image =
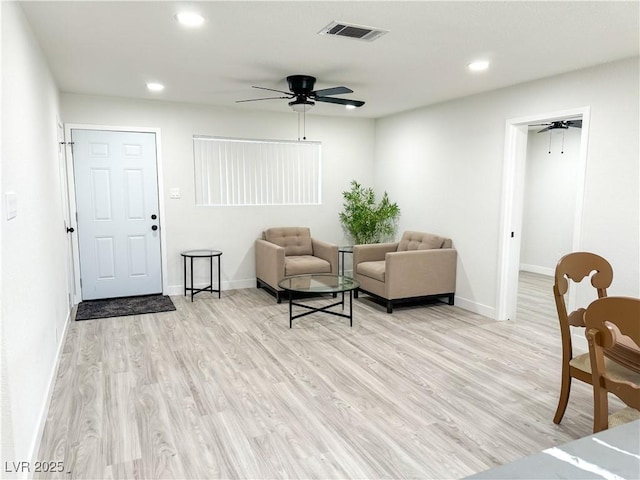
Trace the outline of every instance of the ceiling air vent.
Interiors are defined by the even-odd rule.
[[[368,41],[373,41],[389,31],[383,29],[358,25],[350,24],[343,22],[334,21],[325,27],[318,33],[321,35],[330,35],[351,38]]]

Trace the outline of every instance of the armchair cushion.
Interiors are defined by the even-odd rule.
[[[433,234],[411,231],[405,231],[399,243],[397,251],[402,251],[423,250],[443,248],[446,239],[442,237]]]
[[[312,240],[310,234],[310,229],[305,227],[279,227],[265,230],[264,235],[264,239],[269,242],[285,248],[285,256],[302,255],[313,255]]]
[[[285,276],[321,273],[331,273],[331,264],[327,261],[320,258],[309,255],[300,255],[298,256],[285,256]]]

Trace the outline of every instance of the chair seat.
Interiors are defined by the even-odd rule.
[[[640,411],[630,407],[628,407],[609,415],[608,420],[608,424],[609,428],[612,428],[636,420],[640,419]]]
[[[364,276],[369,277],[384,283],[385,281],[385,260],[375,261],[363,262],[357,265],[357,273]]]
[[[285,276],[321,273],[331,273],[331,264],[327,261],[323,259],[309,255],[297,255],[295,256],[286,256],[284,262],[285,272]]]
[[[618,380],[622,380],[637,384],[640,383],[640,374],[633,371],[605,357],[604,360],[606,369],[612,379]],[[573,367],[588,373],[592,374],[590,358],[588,352],[575,357],[568,363]]]

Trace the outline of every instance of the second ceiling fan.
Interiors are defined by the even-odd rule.
[[[561,129],[567,130],[570,127],[578,128],[582,128],[582,120],[564,120],[560,121],[555,121],[546,123],[538,124],[534,124],[530,126],[545,126],[546,128],[541,129],[536,133],[540,133],[552,130]]]
[[[310,110],[315,104],[315,102],[324,102],[354,107],[360,107],[364,105],[364,101],[333,97],[332,95],[339,95],[353,92],[350,88],[343,86],[339,86],[317,90],[313,90],[316,82],[316,78],[309,75],[293,75],[286,77],[290,92],[258,86],[251,86],[253,88],[281,93],[286,96],[265,97],[253,99],[249,99],[236,101],[236,103],[277,99],[284,99],[291,100],[288,104],[293,110],[300,113],[304,113]]]

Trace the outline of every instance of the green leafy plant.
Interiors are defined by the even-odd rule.
[[[339,213],[340,222],[355,244],[364,244],[377,243],[395,234],[400,213],[400,209],[396,203],[391,203],[385,191],[380,203],[376,203],[375,194],[372,188],[366,188],[353,179],[351,183],[351,190],[343,192],[343,212]]]

